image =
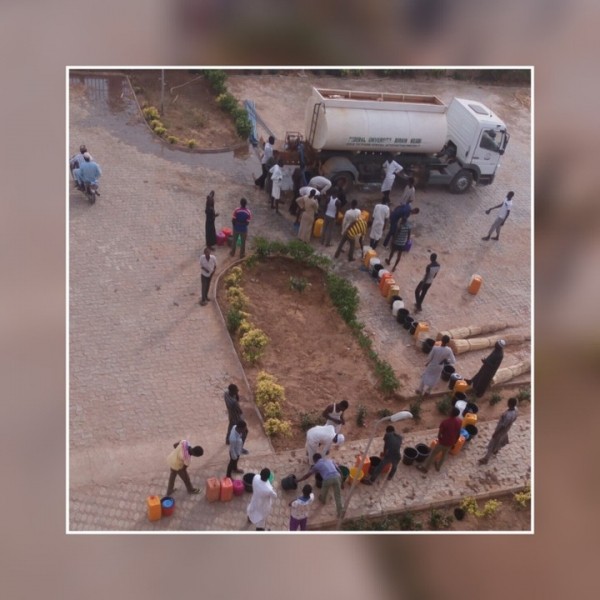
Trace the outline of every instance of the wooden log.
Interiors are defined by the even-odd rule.
[[[493,347],[498,340],[503,339],[506,343],[508,345],[520,344],[531,339],[530,335],[516,334],[507,334],[503,335],[492,336],[485,338],[472,338],[467,340],[463,339],[451,339],[449,345],[455,354],[461,354],[469,351],[485,349],[486,348]]]
[[[492,386],[509,381],[515,377],[530,371],[531,366],[531,362],[529,359],[511,366],[498,369],[498,370],[492,380],[491,384]]]
[[[448,335],[452,339],[462,339],[483,334],[496,332],[509,327],[509,324],[505,322],[500,322],[498,323],[491,323],[483,325],[473,325],[466,327],[462,327],[440,332],[437,335],[438,342],[444,335]]]

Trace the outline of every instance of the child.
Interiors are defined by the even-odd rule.
[[[307,529],[307,521],[310,506],[314,500],[314,495],[312,492],[312,487],[310,484],[306,484],[302,490],[302,496],[290,502],[289,505],[291,507],[290,524],[290,531],[295,531],[299,529],[303,531]]]

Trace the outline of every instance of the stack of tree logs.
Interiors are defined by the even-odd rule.
[[[462,339],[477,335],[496,332],[506,328],[509,326],[505,321],[500,323],[492,323],[485,325],[474,325],[466,327],[457,328],[446,331],[439,332],[436,337],[437,341],[440,341],[444,335],[448,335],[452,339]]]
[[[491,347],[493,347],[498,340],[503,339],[508,347],[508,345],[520,344],[531,339],[530,335],[512,334],[491,336],[484,338],[458,339],[451,339],[449,345],[455,354],[461,354],[473,350],[479,350]]]
[[[531,365],[531,360],[525,360],[509,367],[499,368],[492,380],[491,384],[492,386],[509,381],[515,377],[530,371]]]

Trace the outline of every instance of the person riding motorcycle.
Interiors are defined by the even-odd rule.
[[[77,188],[79,184],[75,175],[74,171],[79,168],[82,163],[83,165],[84,159],[84,155],[87,151],[86,145],[82,144],[79,149],[79,153],[72,156],[69,160],[69,166],[71,174],[74,180]]]
[[[83,153],[83,161],[78,168],[73,171],[78,184],[78,188],[85,191],[86,185],[98,185],[98,179],[102,174],[100,167],[95,161],[93,161],[91,156],[87,151]],[[95,192],[99,195],[99,192]]]

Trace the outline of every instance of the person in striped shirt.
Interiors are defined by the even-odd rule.
[[[361,248],[363,243],[363,238],[367,231],[367,222],[360,216],[352,225],[350,225],[344,233],[334,255],[335,258],[338,258],[346,242],[350,243],[348,258],[349,262],[355,260],[353,256],[357,239]]]

